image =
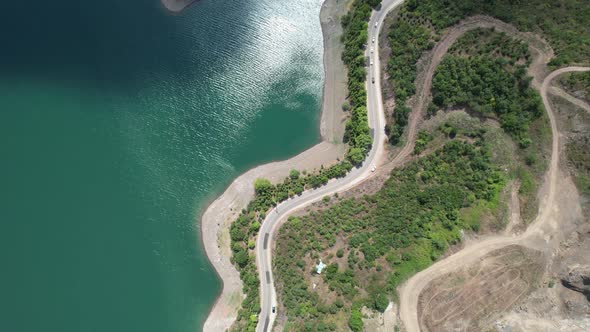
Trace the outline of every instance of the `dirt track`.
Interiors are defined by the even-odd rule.
[[[541,252],[515,245],[511,245],[492,252],[485,256],[477,263],[454,273],[448,274],[431,282],[420,295],[419,312],[420,322],[423,328],[430,331],[450,330],[455,331],[470,331],[485,330],[486,326],[494,320],[496,313],[504,311],[532,291],[543,274],[544,264],[544,258]]]
[[[551,124],[552,136],[552,149],[551,160],[546,180],[546,193],[542,200],[537,218],[525,232],[518,236],[512,236],[502,235],[489,237],[467,246],[458,252],[420,272],[408,280],[399,290],[400,300],[400,317],[407,331],[420,331],[417,308],[419,296],[423,289],[434,279],[462,267],[474,263],[492,251],[513,244],[519,244],[537,248],[548,242],[559,229],[558,219],[554,218],[558,209],[555,200],[556,185],[559,172],[559,135],[554,115],[547,96],[551,81],[556,77],[567,72],[590,70],[590,68],[578,67],[569,67],[560,69],[551,73],[541,81],[541,76],[544,71],[544,64],[552,54],[547,52],[545,47],[540,47],[531,43],[531,47],[536,51],[538,56],[530,73],[535,76],[535,87],[540,89],[540,93]],[[487,28],[492,27],[512,35],[525,36],[506,23],[484,16],[477,16],[465,20],[449,30],[433,50],[431,59],[426,61],[427,68],[422,77],[419,76],[418,92],[414,110],[410,120],[408,135],[408,141],[414,141],[416,124],[422,115],[429,96],[434,72],[436,68],[454,41],[467,31],[479,27]],[[405,159],[404,152],[405,148],[398,156]]]
[[[414,148],[418,124],[422,118],[429,101],[433,77],[437,67],[448,50],[457,39],[467,31],[477,28],[495,28],[497,31],[504,32],[510,35],[516,35],[520,38],[528,41],[533,49],[538,54],[531,66],[530,75],[541,73],[539,67],[543,67],[548,59],[553,54],[550,48],[543,40],[535,39],[532,35],[525,33],[521,33],[514,27],[506,23],[488,16],[477,15],[466,19],[449,29],[426,58],[422,60],[422,64],[426,69],[420,72],[417,79],[417,92],[412,101],[414,111],[410,114],[407,129],[407,143],[388,165],[387,170],[398,166],[408,159]]]
[[[582,100],[578,99],[567,93],[567,92],[560,88],[552,86],[549,90],[550,94],[556,95],[565,99],[569,102],[575,105],[589,113],[590,113],[590,105]]]

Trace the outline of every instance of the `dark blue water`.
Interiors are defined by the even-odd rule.
[[[216,197],[238,174],[260,163],[290,157],[319,141],[318,123],[322,82],[322,42],[318,16],[321,3],[315,0],[201,1],[179,15],[168,14],[157,1],[122,0],[82,1],[57,1],[3,2],[0,7],[0,250],[3,267],[0,276],[0,331],[199,331],[221,287],[201,248],[198,219],[207,202]]]

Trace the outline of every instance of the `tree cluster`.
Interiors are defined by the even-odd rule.
[[[344,161],[327,168],[322,167],[319,172],[303,175],[297,170],[291,170],[289,176],[281,183],[274,185],[267,179],[257,179],[254,184],[255,194],[254,198],[230,226],[230,232],[232,255],[232,261],[240,272],[240,277],[244,284],[243,292],[247,295],[238,314],[238,319],[234,327],[235,330],[254,330],[257,323],[257,316],[260,310],[259,299],[259,279],[255,264],[254,253],[256,237],[268,210],[290,197],[301,194],[304,190],[319,187],[325,184],[331,179],[345,176],[353,166],[349,161]]]
[[[364,50],[367,43],[368,29],[367,23],[374,7],[380,6],[380,0],[355,0],[347,13],[342,19],[343,32],[342,41],[344,45],[343,60],[348,69],[348,82],[349,100],[342,108],[351,111],[351,117],[346,125],[344,141],[350,146],[345,160],[328,168],[323,168],[317,173],[301,176],[300,172],[295,170],[281,183],[273,185],[267,179],[258,179],[255,183],[255,196],[248,206],[232,224],[230,230],[232,254],[232,261],[240,272],[240,277],[244,284],[243,292],[247,295],[239,311],[237,320],[232,329],[238,331],[254,331],[257,323],[260,309],[259,302],[259,281],[254,258],[255,239],[269,209],[288,198],[301,194],[304,190],[323,186],[331,179],[345,176],[353,167],[361,164],[370,150],[372,143],[367,117],[365,80],[366,76]],[[323,323],[319,325],[308,326],[307,330],[312,331],[334,330],[334,326]]]
[[[444,0],[433,0],[425,1],[411,0],[406,3],[407,8],[429,21],[438,31],[455,24],[465,17],[476,14],[490,15],[504,21],[515,25],[519,30],[537,32],[543,34],[548,39],[557,56],[549,63],[556,66],[572,63],[588,63],[590,56],[590,7],[587,0],[558,0],[549,2],[544,0],[515,1],[511,0],[458,0],[454,1]]]
[[[277,242],[277,251],[274,261],[274,269],[281,301],[285,306],[289,320],[295,330],[305,330],[307,326],[317,326],[330,322],[332,317],[341,311],[349,313],[349,328],[360,329],[357,311],[362,304],[383,311],[398,285],[410,275],[432,263],[449,245],[460,241],[460,229],[478,229],[478,224],[468,224],[460,218],[460,211],[494,199],[504,184],[504,176],[491,162],[491,150],[480,137],[475,137],[475,143],[468,143],[458,136],[433,153],[416,160],[401,169],[394,170],[380,191],[371,196],[342,200],[325,210],[297,218],[293,218],[281,228]],[[313,258],[332,249],[337,244],[336,237],[345,240],[348,255],[347,264],[340,264],[330,260],[329,255],[321,257],[328,266],[322,276],[333,295],[329,296],[330,300],[322,299],[306,284],[304,276],[310,273],[310,266],[306,266],[305,257]]]
[[[416,78],[416,64],[423,52],[432,48],[434,44],[432,37],[432,33],[426,24],[421,23],[416,14],[409,10],[410,6],[405,6],[400,12],[398,20],[393,26],[388,36],[391,49],[391,53],[388,65],[388,72],[390,76],[396,100],[396,106],[393,112],[393,122],[388,123],[386,127],[386,132],[389,138],[390,143],[394,145],[398,144],[406,126],[408,121],[408,117],[411,110],[406,104],[407,100],[415,94],[416,90],[414,82]]]
[[[524,66],[517,65],[513,73],[505,69],[506,60],[502,58],[493,58],[489,56],[476,56],[467,58],[447,55],[436,70],[432,85],[433,101],[437,106],[449,108],[456,107],[467,107],[471,110],[485,116],[494,116],[498,118],[504,130],[516,138],[521,147],[526,147],[532,142],[528,135],[529,124],[535,119],[542,115],[543,110],[539,96],[530,86],[530,77],[525,76],[526,70]]]
[[[352,109],[351,116],[346,125],[345,130],[344,141],[348,143],[349,147],[349,151],[346,158],[355,165],[359,165],[364,160],[366,155],[370,150],[372,143],[372,138],[370,135],[366,105],[366,98],[367,98],[365,86],[366,72],[366,58],[364,54],[368,39],[368,26],[367,22],[370,18],[372,8],[380,5],[380,0],[355,0],[350,10],[342,19],[342,23],[343,31],[342,40],[344,47],[342,58],[348,70],[348,95],[349,102],[347,105]]]
[[[511,37],[503,32],[496,32],[494,28],[477,28],[466,32],[453,44],[448,53],[457,56],[478,56],[487,55],[506,59],[512,67],[518,62],[521,64],[525,63],[528,67],[531,58],[527,43]]]
[[[588,63],[590,58],[590,7],[586,0],[560,0],[549,2],[542,0],[519,1],[503,0],[459,0],[455,1],[443,0],[430,0],[426,1],[410,0],[404,3],[389,33],[389,41],[392,53],[387,67],[396,99],[396,107],[386,129],[391,144],[398,144],[406,126],[409,112],[406,101],[415,94],[416,64],[418,60],[426,51],[431,49],[444,29],[457,23],[465,17],[477,14],[489,15],[514,25],[521,30],[537,32],[545,35],[556,52],[556,56],[549,65],[560,66],[571,63]],[[493,41],[487,47],[504,44],[499,55],[517,59],[525,53],[525,46],[521,43],[511,41],[507,48],[505,36]],[[476,53],[489,53],[490,49],[475,49]]]

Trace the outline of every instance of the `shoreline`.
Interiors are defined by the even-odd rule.
[[[348,12],[348,8],[352,1],[350,0],[324,0],[320,12],[319,16],[323,39],[323,49],[324,83],[322,95],[322,104],[320,124],[320,132],[322,140],[334,143],[343,143],[344,132],[347,115],[342,109],[342,105],[346,99],[348,92],[348,71],[342,60],[341,55],[344,50],[344,46],[340,40],[342,34],[341,17]]]
[[[209,260],[222,284],[222,288],[203,325],[203,331],[223,331],[229,329],[236,319],[239,308],[244,297],[239,273],[230,261],[231,254],[229,228],[239,213],[250,201],[254,196],[253,182],[256,178],[263,177],[274,183],[281,181],[288,176],[290,169],[305,170],[309,171],[337,163],[338,159],[342,159],[346,151],[346,145],[342,143],[345,121],[345,114],[340,107],[346,96],[347,71],[341,59],[342,46],[340,42],[341,31],[340,16],[347,11],[347,5],[351,1],[325,0],[322,5],[319,16],[323,39],[323,48],[324,82],[322,100],[321,118],[319,126],[321,142],[287,160],[268,163],[252,168],[235,179],[207,208],[200,216],[201,243]],[[172,0],[162,0],[163,4],[170,10],[166,3],[180,2]],[[194,1],[179,1],[190,5]]]

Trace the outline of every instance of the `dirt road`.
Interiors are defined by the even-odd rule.
[[[549,241],[553,233],[558,231],[559,226],[552,213],[558,211],[555,202],[555,189],[558,175],[559,159],[559,135],[554,115],[547,96],[551,81],[556,77],[566,72],[583,71],[590,70],[590,68],[578,67],[567,67],[552,72],[543,80],[540,89],[540,93],[551,124],[552,136],[552,149],[551,160],[547,176],[547,191],[540,205],[541,206],[538,216],[528,229],[522,234],[518,236],[492,236],[470,245],[458,252],[420,272],[408,280],[399,290],[400,300],[400,317],[407,331],[420,331],[418,316],[418,302],[419,296],[423,289],[434,279],[462,267],[474,263],[492,251],[513,244],[536,246],[535,244]],[[467,31],[479,27],[494,27],[498,30],[514,33],[514,29],[505,23],[489,18],[474,17],[469,19],[449,30],[449,32],[434,49],[432,57],[425,72],[423,84],[419,86],[420,92],[416,105],[421,112],[424,107],[426,98],[429,95],[433,73],[448,49],[457,38]]]
[[[504,32],[510,35],[516,35],[520,38],[532,43],[531,46],[538,55],[535,59],[536,61],[531,66],[535,72],[540,72],[537,68],[539,64],[544,65],[547,57],[552,55],[550,49],[543,41],[535,40],[528,34],[521,33],[514,27],[504,22],[488,16],[477,15],[466,19],[459,23],[455,26],[450,28],[447,32],[436,45],[430,55],[424,59],[422,63],[426,69],[418,73],[417,84],[417,92],[412,102],[412,106],[413,112],[410,114],[407,129],[407,143],[399,153],[394,158],[390,163],[390,166],[397,167],[409,157],[414,148],[416,135],[419,121],[421,120],[429,103],[432,80],[436,69],[454,42],[467,31],[477,28],[494,28],[500,32]]]
[[[544,199],[538,216],[525,233],[519,236],[492,236],[469,246],[443,260],[436,263],[427,269],[420,272],[408,280],[400,289],[400,317],[407,331],[420,331],[419,321],[417,313],[419,296],[421,292],[433,279],[456,270],[461,267],[470,265],[479,260],[484,256],[492,251],[512,244],[531,245],[547,239],[559,226],[556,218],[550,218],[552,212],[557,210],[555,203],[555,188],[557,180],[559,157],[559,135],[554,115],[548,100],[547,94],[550,82],[559,75],[568,72],[590,70],[590,68],[578,67],[568,67],[554,71],[544,80],[540,91],[544,105],[550,119],[553,134],[551,163],[548,173],[548,191]]]
[[[567,92],[560,88],[553,86],[549,89],[550,94],[556,95],[565,99],[569,102],[575,105],[589,113],[590,113],[590,105],[584,101],[576,98],[569,94]]]

